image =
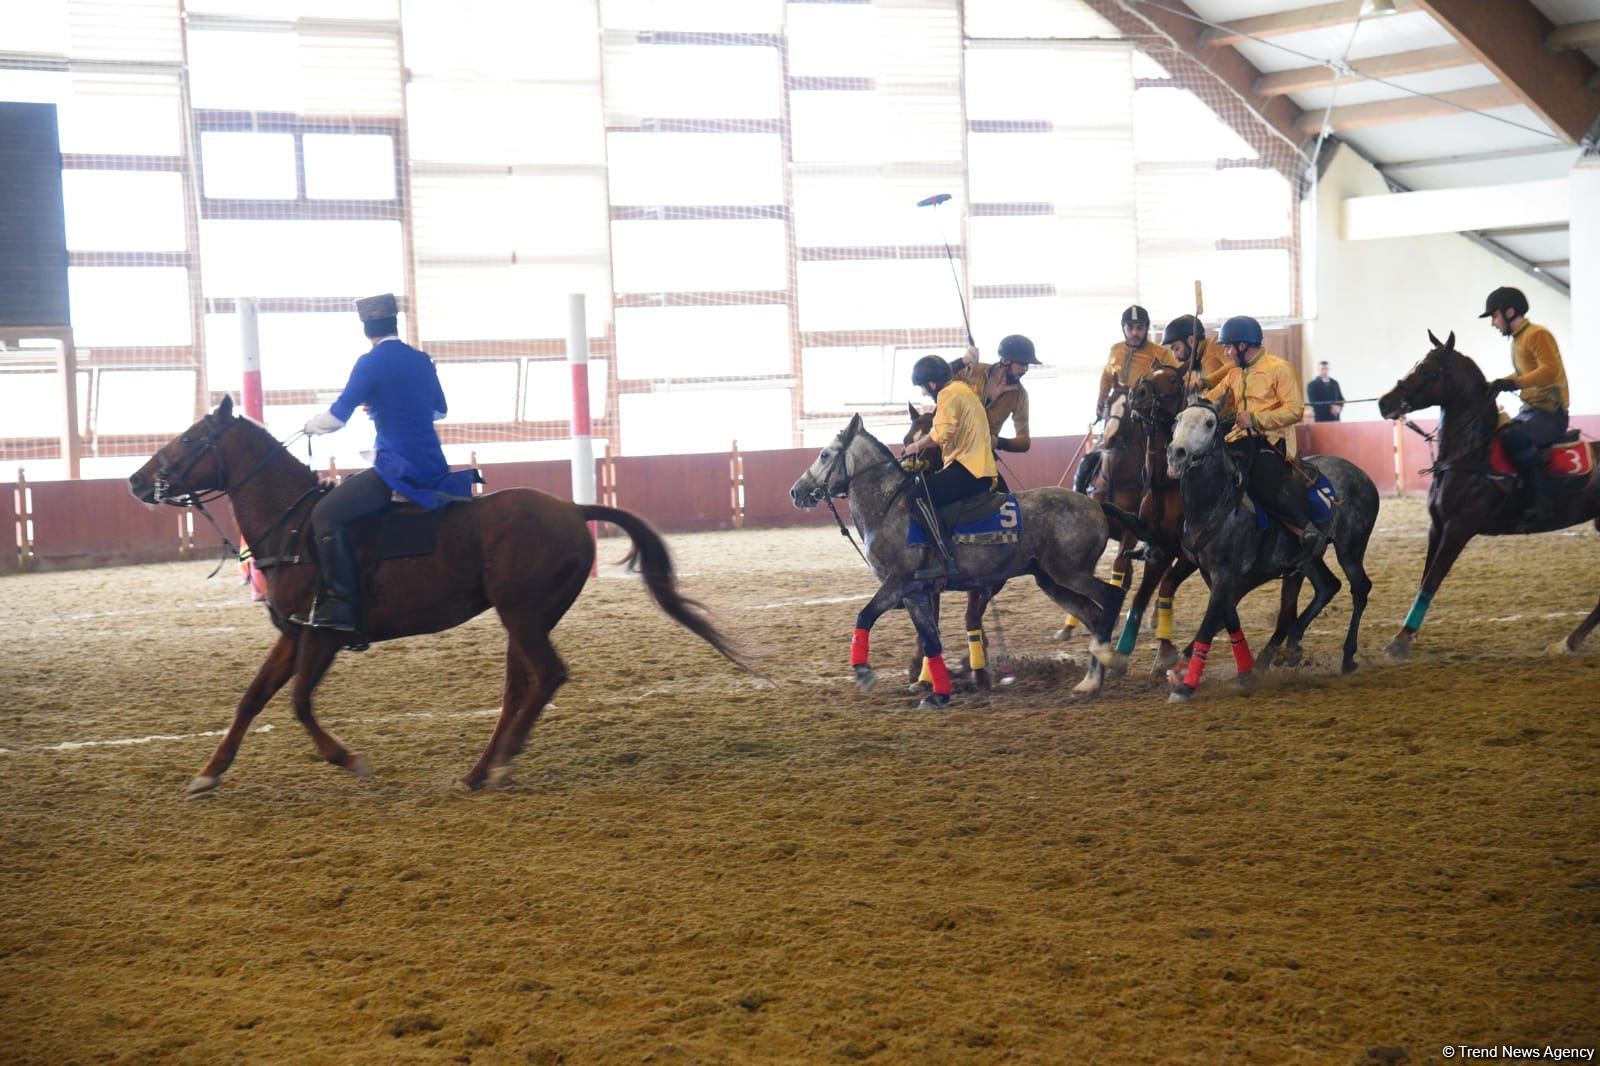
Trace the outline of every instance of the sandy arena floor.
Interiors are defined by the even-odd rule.
[[[1357,676],[1332,675],[1349,608],[1344,593],[1308,636],[1308,663],[1236,695],[1221,647],[1193,704],[1169,707],[1143,640],[1131,674],[1088,703],[1067,698],[1085,655],[1048,639],[1061,618],[1029,582],[998,600],[1019,683],[941,713],[917,713],[897,682],[911,635],[901,612],[875,630],[874,662],[892,683],[859,695],[845,665],[852,617],[874,583],[832,529],[672,537],[687,592],[716,606],[726,627],[761,651],[776,688],[745,678],[658,613],[637,581],[607,568],[556,633],[572,674],[504,790],[468,795],[449,789],[486,742],[500,693],[504,641],[495,620],[340,658],[318,695],[321,720],[377,765],[368,783],[319,762],[281,695],[263,714],[218,794],[196,802],[182,795],[273,637],[260,609],[205,562],[3,578],[0,592],[0,1061],[381,1062],[799,1061],[1324,1062],[1436,1061],[1445,1043],[1595,1046],[1600,1035],[1600,646],[1560,660],[1541,656],[1600,596],[1600,537],[1588,525],[1568,534],[1474,542],[1439,596],[1410,663],[1389,667],[1380,656],[1419,579],[1426,517],[1419,503],[1386,501],[1370,560],[1376,583]],[[1267,590],[1245,601],[1244,623],[1259,648],[1277,599]],[[1198,621],[1199,580],[1179,600],[1180,633]]]

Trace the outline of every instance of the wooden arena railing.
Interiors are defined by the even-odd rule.
[[[0,483],[0,526],[7,530],[0,556],[0,575],[27,569],[61,569],[212,557],[220,545],[210,525],[186,512],[140,504],[120,479],[33,482],[20,470],[18,482]],[[748,452],[734,449],[727,452],[657,456],[607,456],[597,460],[600,502],[637,512],[665,532],[830,525],[833,519],[825,507],[802,512],[792,506],[788,489],[817,454],[812,448]],[[1301,453],[1343,455],[1369,473],[1381,493],[1419,495],[1427,491],[1430,479],[1420,471],[1431,463],[1427,442],[1389,421],[1300,425],[1298,441]],[[1035,438],[1029,453],[1002,453],[1000,470],[1015,490],[1059,484],[1080,447],[1081,436]],[[570,499],[570,461],[492,463],[483,467],[488,491],[527,486]],[[1571,424],[1600,439],[1600,415],[1575,416]],[[230,537],[238,537],[226,505],[212,510]],[[1431,431],[1434,421],[1419,419],[1418,424]]]

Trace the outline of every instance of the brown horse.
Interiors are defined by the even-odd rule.
[[[1414,411],[1434,407],[1440,408],[1439,451],[1427,497],[1430,520],[1423,577],[1410,612],[1385,651],[1393,660],[1407,656],[1434,596],[1466,544],[1476,535],[1504,535],[1555,531],[1592,519],[1600,530],[1600,449],[1589,443],[1586,476],[1551,476],[1553,522],[1539,524],[1530,492],[1520,482],[1499,476],[1491,469],[1490,452],[1500,413],[1481,370],[1470,358],[1454,349],[1454,332],[1443,343],[1429,331],[1432,348],[1378,403],[1384,418],[1399,419]],[[1572,653],[1600,622],[1599,604],[1568,636],[1547,649],[1553,654]],[[1576,460],[1582,452],[1568,452]]]
[[[991,688],[991,679],[987,666],[987,637],[982,628],[982,620],[989,603],[998,592],[999,586],[969,590],[964,618],[969,650],[968,662],[973,683],[980,688]],[[909,445],[931,433],[934,415],[932,411],[923,412],[914,404],[908,402],[907,407],[912,421],[903,439],[903,445]],[[919,635],[909,669],[910,681],[915,685],[925,669],[924,649]],[[1005,678],[1001,684],[1009,683]]]
[[[1094,480],[1087,488],[1087,494],[1097,500],[1108,502],[1132,514],[1138,514],[1145,492],[1144,464],[1146,435],[1145,426],[1132,416],[1128,388],[1117,384],[1108,396],[1108,412],[1100,444],[1101,459]],[[1120,539],[1118,552],[1113,562],[1110,583],[1119,592],[1113,609],[1120,610],[1121,599],[1130,583],[1133,563],[1132,552],[1138,542],[1138,537],[1125,529]],[[1057,640],[1070,640],[1076,635],[1077,619],[1068,613],[1061,628],[1054,634]]]
[[[238,704],[231,725],[209,760],[188,787],[192,795],[212,790],[229,767],[253,718],[291,677],[293,710],[325,761],[367,777],[370,763],[316,723],[311,695],[340,650],[359,641],[382,641],[454,628],[493,606],[508,634],[504,695],[500,718],[481,757],[460,783],[469,789],[503,781],[540,714],[568,674],[549,637],[588,579],[596,551],[586,522],[604,520],[626,531],[634,544],[626,562],[639,564],[647,587],[662,610],[741,668],[749,669],[726,637],[706,617],[703,606],[679,594],[669,553],[659,535],[637,515],[610,507],[576,505],[531,489],[507,489],[452,505],[440,514],[433,553],[383,561],[367,592],[364,636],[291,623],[291,615],[306,615],[319,578],[311,552],[310,511],[322,491],[316,476],[256,422],[235,416],[230,398],[161,449],[129,479],[131,493],[145,503],[190,506],[227,494],[238,525],[266,578],[269,615],[280,636]]]

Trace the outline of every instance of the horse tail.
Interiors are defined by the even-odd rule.
[[[1165,545],[1165,539],[1160,534],[1144,525],[1135,515],[1109,502],[1101,500],[1100,505],[1112,527],[1113,534],[1119,536],[1124,532],[1132,533],[1135,537],[1149,545],[1160,547]]]
[[[710,619],[706,606],[678,592],[675,572],[667,546],[660,536],[645,520],[628,511],[599,505],[579,505],[578,510],[585,521],[605,521],[621,529],[631,538],[632,548],[622,561],[628,568],[639,570],[653,598],[668,616],[709,644],[727,659],[746,672],[755,673],[733,641],[721,632]]]

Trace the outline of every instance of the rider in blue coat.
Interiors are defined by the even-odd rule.
[[[423,507],[433,510],[471,494],[471,470],[450,474],[433,422],[445,417],[448,407],[431,357],[398,339],[396,296],[385,294],[356,301],[356,309],[372,349],[358,359],[344,390],[327,411],[317,413],[304,426],[308,436],[341,429],[358,405],[366,405],[377,428],[374,466],[346,478],[319,501],[312,514],[322,581],[308,620],[298,616],[293,620],[316,627],[355,632],[360,630],[360,576],[347,528],[355,520],[388,506],[394,492]]]

